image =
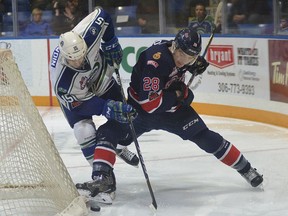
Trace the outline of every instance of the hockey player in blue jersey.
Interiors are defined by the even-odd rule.
[[[71,128],[73,128],[76,139],[85,157],[92,167],[92,179],[93,184],[99,186],[97,193],[91,194],[93,196],[97,196],[99,201],[112,202],[113,196],[116,189],[116,182],[113,172],[113,168],[116,158],[116,152],[123,160],[132,165],[137,166],[139,162],[139,158],[125,147],[116,149],[117,142],[125,138],[128,130],[125,129],[125,124],[128,120],[126,115],[130,113],[131,119],[136,113],[132,106],[122,103],[123,98],[121,94],[120,87],[116,82],[112,75],[115,70],[113,63],[119,65],[122,59],[122,49],[114,33],[114,29],[110,15],[100,8],[98,8],[82,20],[72,31],[60,35],[59,44],[53,52],[50,68],[51,78],[54,90],[63,112]],[[97,129],[91,118],[96,115],[103,115],[109,120]]]
[[[186,28],[179,31],[174,40],[170,41],[158,41],[141,53],[137,62],[132,71],[131,80],[128,90],[128,103],[132,105],[137,110],[138,116],[133,122],[137,137],[152,130],[163,130],[179,136],[184,140],[188,140],[196,144],[203,150],[210,154],[214,155],[220,161],[238,171],[248,182],[253,188],[258,186],[262,183],[263,177],[251,165],[241,152],[231,143],[219,134],[209,129],[201,118],[191,106],[194,97],[193,93],[184,82],[185,75],[186,71],[196,75],[202,74],[210,64],[200,55],[202,42],[200,34],[191,28]],[[126,141],[123,145],[130,143],[133,139],[130,136],[130,141]]]

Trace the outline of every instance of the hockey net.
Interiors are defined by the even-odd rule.
[[[39,113],[33,102],[28,90],[23,80],[13,57],[11,50],[4,49],[0,49],[0,139],[1,143],[0,148],[0,216],[34,216],[71,215],[75,216],[86,215],[88,211],[85,198],[80,196],[63,162]]]

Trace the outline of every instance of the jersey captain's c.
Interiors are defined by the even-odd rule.
[[[167,91],[166,90],[173,80],[180,80],[184,81],[184,71],[177,69],[175,64],[173,58],[171,51],[169,50],[169,46],[171,46],[171,41],[157,41],[150,47],[142,52],[139,57],[137,64],[133,68],[130,85],[128,92],[129,97],[132,104],[137,107],[141,106],[142,110],[148,113],[173,112],[177,109],[177,97],[175,92]]]
[[[114,68],[107,64],[101,49],[101,40],[106,41],[110,41],[115,36],[114,29],[111,18],[108,13],[100,9],[97,9],[86,17],[72,30],[82,36],[87,46],[87,53],[84,59],[84,62],[81,68],[74,68],[69,66],[64,58],[61,54],[58,47],[56,47],[52,55],[50,66],[51,79],[56,96],[60,103],[68,109],[72,110],[80,105],[84,101],[90,100],[92,106],[93,104],[96,110],[91,113],[87,110],[83,111],[87,114],[97,114],[101,113],[103,103],[104,100],[95,96],[100,96],[105,93],[105,92],[112,81],[112,76]],[[97,83],[97,89],[93,92],[89,89]]]

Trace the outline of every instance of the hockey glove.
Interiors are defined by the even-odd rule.
[[[169,91],[175,91],[177,96],[177,100],[180,104],[185,105],[191,106],[190,105],[194,99],[194,95],[193,93],[187,86],[184,82],[180,81],[175,81],[171,83],[171,85],[166,89]]]
[[[206,70],[209,65],[209,64],[204,57],[200,56],[199,55],[196,61],[193,65],[189,66],[188,66],[187,70],[192,74],[196,76],[201,74]]]
[[[133,121],[137,116],[137,112],[136,111],[131,105],[127,104],[125,104],[122,102],[121,101],[107,100],[107,101],[104,106],[102,113],[106,118],[111,120],[115,120],[121,123],[127,123],[129,122],[128,115],[129,115],[131,120]]]
[[[101,44],[102,48],[104,52],[105,58],[109,65],[113,66],[114,62],[119,66],[122,60],[123,52],[120,44],[119,43],[118,39],[115,35],[109,42],[105,42]]]
[[[191,89],[188,88],[188,96],[182,101],[182,105],[189,106],[190,106],[193,101],[194,97],[194,95]]]

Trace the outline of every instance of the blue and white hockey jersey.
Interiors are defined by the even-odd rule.
[[[85,115],[97,115],[101,114],[105,100],[98,98],[102,95],[109,89],[110,83],[114,81],[112,77],[114,70],[114,68],[108,64],[105,60],[103,51],[101,49],[101,42],[108,42],[115,36],[113,24],[110,15],[101,9],[97,8],[97,9],[84,18],[78,25],[74,27],[73,31],[81,35],[84,39],[87,45],[87,53],[82,68],[76,69],[69,66],[63,56],[62,58],[58,45],[55,49],[52,55],[50,66],[51,79],[56,96],[60,103],[68,109],[72,110],[80,106],[85,101],[86,105],[81,107],[78,111]]]

